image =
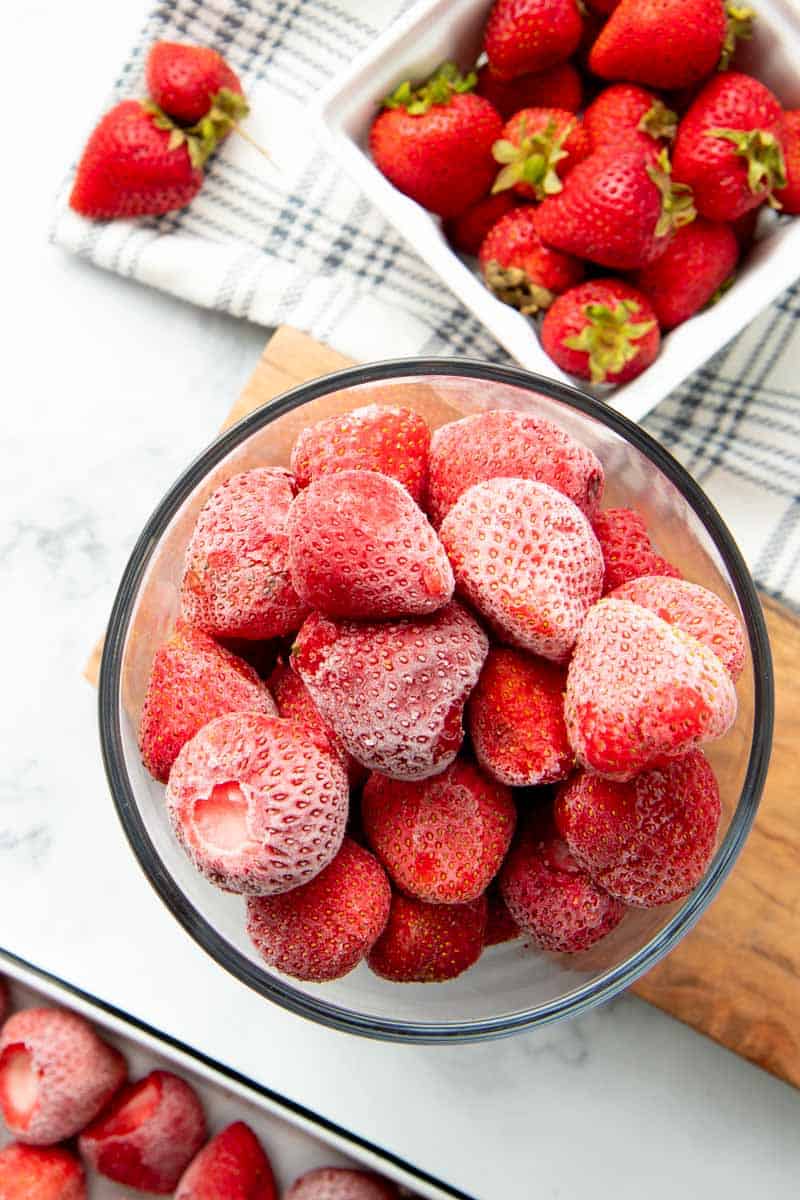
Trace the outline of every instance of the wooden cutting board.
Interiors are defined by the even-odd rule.
[[[800,620],[784,607],[765,597],[764,604],[774,658],[777,707],[774,747],[766,788],[755,826],[732,873],[718,897],[693,931],[657,966],[634,986],[633,992],[725,1046],[800,1088],[800,801],[796,801],[796,748],[800,735]],[[349,360],[294,329],[282,327],[271,337],[250,380],[225,421],[225,428],[294,385],[351,364]],[[86,667],[87,678],[96,683],[99,647]]]

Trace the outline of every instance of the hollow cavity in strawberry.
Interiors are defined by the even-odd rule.
[[[655,231],[656,237],[665,237],[679,228],[692,222],[697,214],[694,202],[692,189],[690,185],[673,181],[671,174],[671,165],[666,150],[661,150],[655,161],[647,166],[647,173],[660,192],[662,199],[662,209]]]
[[[780,202],[774,195],[774,190],[784,188],[787,183],[786,170],[782,147],[777,137],[771,132],[762,129],[742,130],[727,128],[714,128],[705,131],[706,136],[719,138],[731,142],[735,149],[735,154],[744,158],[747,164],[747,181],[749,189],[754,195],[763,195],[770,206],[776,209],[782,208]]]
[[[249,106],[244,96],[227,88],[222,88],[212,99],[208,112],[195,125],[183,126],[176,122],[151,100],[142,101],[142,107],[151,114],[157,128],[170,131],[169,150],[175,149],[184,144],[187,148],[192,166],[200,170],[220,143],[232,129],[237,128],[238,122],[249,114]]]
[[[637,127],[638,131],[645,133],[657,140],[662,139],[672,141],[677,131],[677,114],[666,106],[661,100],[656,100],[650,109],[644,114]]]
[[[638,343],[657,323],[653,320],[635,322],[630,319],[640,308],[633,300],[620,300],[613,308],[605,304],[592,303],[585,306],[586,324],[579,334],[564,338],[564,344],[568,348],[588,353],[592,383],[604,383],[608,375],[616,375],[638,355],[640,348]]]
[[[727,69],[732,61],[739,41],[751,40],[753,36],[753,22],[755,18],[755,11],[749,7],[727,4],[726,9],[727,22],[725,37],[718,67],[720,71]]]
[[[463,76],[455,62],[447,61],[441,64],[426,81],[415,87],[410,80],[405,80],[391,93],[384,98],[381,106],[391,109],[404,108],[411,116],[424,115],[433,105],[446,105],[454,95],[462,94],[473,91],[477,82],[477,75],[472,71]]]
[[[537,199],[543,199],[545,195],[554,194],[562,190],[563,185],[555,166],[569,155],[563,145],[571,133],[575,123],[570,123],[559,131],[556,122],[551,119],[542,130],[526,132],[525,120],[521,122],[518,143],[505,138],[497,141],[492,148],[493,157],[502,167],[492,188],[493,194],[510,189],[520,183],[527,183],[533,189]]]

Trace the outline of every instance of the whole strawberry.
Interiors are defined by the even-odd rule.
[[[488,287],[500,300],[517,308],[524,314],[531,315],[549,306],[557,295],[576,284],[583,278],[584,268],[579,260],[543,244],[536,229],[535,214],[533,206],[518,206],[499,220],[487,235],[480,248],[479,260],[482,273]]]
[[[443,226],[444,233],[451,245],[462,253],[477,257],[482,243],[495,224],[507,213],[516,206],[517,202],[511,192],[500,192],[482,198],[471,205],[456,217],[448,219]]]
[[[680,570],[658,555],[651,541],[644,518],[636,510],[621,508],[603,510],[593,518],[593,528],[603,553],[604,565],[603,595],[629,581],[644,576],[671,576],[680,578]]]
[[[677,231],[665,252],[654,263],[638,272],[632,278],[633,283],[648,298],[662,329],[667,330],[679,325],[708,304],[726,281],[730,280],[739,257],[739,244],[731,226],[709,221],[701,217]]]
[[[774,193],[787,185],[783,152],[784,122],[780,104],[768,88],[751,76],[730,71],[718,75],[703,87],[680,123],[673,153],[673,171],[675,179],[689,185],[693,190],[697,211],[711,221],[732,222],[765,201],[777,208],[779,203]]]
[[[558,298],[549,309],[541,329],[541,343],[547,354],[567,373],[599,383],[616,384],[626,382],[640,374],[658,355],[660,336],[655,312],[644,295],[623,281],[609,278],[590,281],[571,289]]]
[[[701,80],[715,69],[720,61],[726,37],[727,23],[724,0],[620,0],[599,35],[590,53],[589,65],[592,72],[604,79],[625,80],[658,88],[677,89]]]
[[[571,171],[561,192],[547,197],[537,211],[537,229],[545,244],[615,270],[636,269],[654,261],[666,248],[675,229],[690,222],[696,216],[690,187],[671,180],[669,161],[665,152],[660,153],[654,163],[638,145],[625,144],[605,147],[593,153]]]
[[[375,164],[396,187],[430,211],[444,217],[456,216],[490,189],[495,170],[491,150],[502,129],[502,120],[489,102],[471,91],[475,83],[475,75],[462,77],[453,63],[444,63],[426,83],[413,90],[410,82],[404,82],[384,101],[385,109],[375,120],[370,130],[369,145]]]
[[[177,121],[189,125],[197,123],[219,105],[230,107],[232,102],[237,109],[237,116],[246,116],[248,108],[243,96],[243,89],[237,76],[217,51],[207,47],[160,41],[151,46],[146,65],[146,79],[148,92],[153,101],[166,113]]]
[[[576,0],[495,0],[487,21],[484,36],[484,49],[492,69],[498,76],[509,79],[532,72],[540,72],[566,61],[576,49],[580,41],[582,30],[581,14]]]
[[[782,211],[788,214],[800,214],[800,109],[784,111],[784,153],[786,176],[786,186],[775,189],[775,198],[779,203]]]
[[[238,1121],[223,1129],[197,1154],[181,1177],[173,1200],[238,1200],[277,1200],[278,1194],[270,1162],[257,1137],[245,1123]]]
[[[377,975],[395,982],[440,982],[457,977],[477,961],[483,949],[487,920],[487,902],[485,896],[464,904],[432,904],[396,893],[393,898],[386,928],[373,947],[367,958],[368,965]]]
[[[584,128],[593,151],[627,142],[633,142],[653,157],[674,137],[677,127],[677,117],[654,93],[634,84],[618,83],[605,88],[586,109],[583,118]]]
[[[512,188],[516,194],[526,199],[539,200],[562,189],[563,181],[574,166],[589,154],[589,143],[580,119],[571,112],[552,107],[532,107],[519,110],[504,126],[501,139],[492,147],[495,161],[503,165],[493,185],[494,193]]]
[[[577,113],[582,106],[583,88],[580,74],[572,63],[565,62],[543,71],[522,75],[510,80],[497,75],[488,62],[478,70],[476,92],[491,102],[503,119],[507,120],[523,108],[549,106]]]

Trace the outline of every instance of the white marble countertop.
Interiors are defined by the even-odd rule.
[[[204,956],[160,905],[128,850],[110,800],[99,756],[93,691],[80,677],[86,654],[105,621],[123,565],[141,525],[175,475],[210,437],[249,373],[264,342],[264,331],[196,310],[67,258],[45,242],[52,195],[143,15],[143,0],[82,0],[78,7],[33,0],[6,13],[12,95],[30,98],[29,117],[6,128],[6,164],[16,171],[3,190],[6,312],[3,467],[0,477],[4,702],[0,778],[0,944],[423,1166],[479,1200],[602,1197],[666,1200],[674,1195],[789,1198],[798,1194],[800,1095],[631,996],[579,1020],[498,1043],[460,1048],[410,1048],[364,1042],[306,1024],[253,995]],[[92,32],[82,49],[72,49],[81,27]]]

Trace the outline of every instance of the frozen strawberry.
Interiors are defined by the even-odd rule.
[[[426,507],[435,526],[439,526],[449,510],[463,492],[474,484],[497,477],[532,479],[550,485],[567,496],[591,518],[599,505],[604,485],[603,468],[597,456],[556,425],[535,415],[507,410],[496,410],[478,414],[444,425],[435,432],[431,443],[430,470]]]
[[[268,682],[280,716],[309,725],[317,731],[327,737],[346,770],[351,788],[356,788],[366,779],[367,771],[352,756],[330,726],[324,721],[303,681],[290,662],[285,662],[281,659],[276,665]]]
[[[323,1167],[309,1172],[297,1179],[286,1194],[285,1200],[399,1200],[400,1193],[394,1184],[371,1172],[338,1167]]]
[[[633,278],[634,284],[648,299],[662,329],[668,330],[683,322],[714,300],[725,283],[731,279],[739,257],[739,244],[732,226],[708,221],[701,217],[678,230],[664,253],[654,263],[638,272]]]
[[[503,899],[497,881],[486,892],[487,904],[487,925],[485,935],[485,946],[489,947],[517,939],[520,935],[519,927],[511,915]]]
[[[656,554],[644,520],[636,510],[619,508],[606,510],[594,516],[593,527],[602,551],[605,565],[603,585],[603,593],[607,594],[630,580],[643,576],[658,575],[681,577],[678,569]]]
[[[556,295],[578,283],[584,276],[584,265],[577,259],[545,246],[538,235],[533,205],[514,207],[491,229],[480,248],[479,259],[482,274],[488,287],[502,301],[518,309],[525,315],[532,315],[551,304]]]
[[[454,583],[451,567],[435,531],[402,483],[372,471],[351,470],[321,477],[299,494],[291,507],[287,526],[292,584],[303,603],[330,617],[377,619],[428,614],[444,606],[452,598]]]
[[[592,151],[632,141],[654,157],[663,146],[674,138],[677,127],[677,116],[653,93],[635,84],[617,83],[604,89],[587,108],[582,120]]]
[[[456,217],[444,223],[443,230],[448,240],[454,248],[465,254],[477,256],[482,243],[489,232],[500,219],[518,203],[510,193],[501,192],[481,198]]]
[[[495,0],[488,18],[484,35],[484,48],[491,67],[497,74],[508,79],[533,72],[541,72],[568,59],[579,45],[582,29],[581,13],[576,0]]]
[[[645,576],[624,584],[610,593],[610,598],[630,601],[651,610],[668,622],[675,625],[709,647],[717,656],[735,681],[740,677],[746,654],[746,641],[744,631],[738,618],[717,594],[699,585],[676,578]]]
[[[589,772],[578,772],[558,793],[555,811],[558,828],[576,859],[603,888],[627,904],[647,908],[671,902],[686,896],[700,882],[713,855],[721,813],[720,795],[713,770],[701,751],[693,751],[677,758],[664,767],[640,774],[628,782],[611,781]]]
[[[483,775],[469,762],[458,760],[434,778],[416,782],[400,782],[374,772],[365,785],[361,805],[362,823],[367,839],[396,886],[407,894],[431,903],[455,904],[470,901],[480,896],[498,871],[509,846],[516,822],[516,811],[509,789]]]
[[[573,112],[553,107],[528,107],[516,112],[504,126],[501,137],[493,146],[493,157],[501,166],[492,190],[497,193],[511,188],[518,196],[532,200],[539,200],[562,189],[564,180],[577,163],[586,158],[590,150],[589,140],[581,121]]]
[[[647,297],[624,281],[614,278],[591,280],[572,288],[556,299],[549,309],[541,328],[541,347],[564,371],[597,384],[618,384],[626,382],[642,373],[657,357],[660,346],[660,335],[656,315]]]
[[[604,599],[589,611],[579,634],[568,670],[565,713],[570,742],[581,765],[599,774],[623,781],[726,733],[735,720],[737,706],[736,693],[730,675],[716,655],[706,645],[649,610],[625,600]]]
[[[550,662],[507,647],[492,647],[483,668],[479,681],[468,702],[467,727],[476,756],[483,767],[494,778],[512,787],[531,786],[552,783],[564,778],[572,768],[574,761],[564,722],[563,703],[566,675],[563,669]]]
[[[389,912],[391,892],[386,873],[375,857],[346,836],[339,852],[332,862],[309,882],[281,895],[249,898],[247,906],[249,936],[262,958],[271,966],[297,979],[319,983],[340,978],[354,969],[371,948],[385,927]]]
[[[247,108],[239,79],[220,54],[211,48],[158,40],[150,49],[146,65],[147,90],[152,100],[165,112],[178,121],[191,125],[208,116],[216,106],[228,111],[230,104],[234,105],[236,116],[246,116]]]
[[[173,1200],[278,1200],[278,1193],[270,1162],[255,1134],[244,1122],[237,1121],[221,1131],[197,1154],[181,1177]]]
[[[518,837],[509,854],[500,876],[501,893],[512,918],[539,948],[552,952],[571,953],[585,950],[612,931],[624,916],[624,906],[590,878],[569,851],[564,841],[557,835],[549,812],[535,817]]]
[[[261,712],[265,715],[277,715],[277,710],[268,691],[253,669],[240,658],[217,644],[208,634],[179,621],[169,639],[156,650],[149,679],[139,727],[139,746],[144,764],[156,779],[166,783],[171,768],[181,748],[208,722],[227,713],[245,711]]]
[[[79,1161],[67,1150],[60,1148],[43,1148],[12,1143],[0,1151],[0,1197],[4,1200],[87,1200],[87,1194],[84,1171]]]
[[[195,1092],[185,1081],[166,1071],[156,1070],[137,1083],[128,1085],[107,1110],[80,1135],[79,1148],[87,1163],[100,1175],[131,1188],[161,1194],[172,1193],[185,1169],[206,1141],[207,1131],[203,1109]]]
[[[483,949],[487,920],[487,903],[485,895],[465,904],[431,904],[398,893],[393,895],[389,918],[386,928],[368,956],[368,964],[375,974],[395,982],[436,983],[455,978],[478,960]]]
[[[784,136],[783,143],[786,178],[786,186],[776,188],[774,195],[784,213],[795,215],[800,213],[800,109],[784,111]]]
[[[509,80],[497,75],[488,63],[479,69],[476,91],[487,99],[506,121],[522,109],[530,107],[551,106],[573,112],[578,112],[582,105],[583,87],[580,74],[572,63],[564,62],[541,72],[525,74]]]
[[[264,639],[290,634],[299,627],[307,611],[293,589],[289,571],[286,523],[297,485],[289,472],[280,468],[258,468],[233,476],[211,494],[200,513],[187,548],[181,590],[182,614],[188,622],[216,636]]]
[[[99,1038],[90,1025],[80,1016],[60,1009],[30,1008],[16,1013],[6,1021],[0,1034],[0,1109],[10,1132],[20,1141],[40,1145],[50,1145],[71,1137],[96,1116],[126,1080],[127,1068],[122,1055]]]
[[[592,72],[606,79],[622,79],[659,88],[682,88],[711,74],[718,65],[726,38],[727,26],[724,0],[620,0],[599,35],[590,54],[589,65]]]
[[[252,713],[226,715],[207,724],[183,749],[173,765],[165,795],[166,809],[176,837],[198,871],[226,891],[256,895],[282,893],[310,880],[332,860],[342,843],[348,810],[348,780],[340,758],[325,732],[299,722]]]
[[[294,647],[293,662],[321,714],[356,759],[365,766],[399,779],[422,779],[442,771],[454,760],[463,739],[462,713],[465,700],[475,685],[488,650],[488,638],[473,617],[460,604],[452,603],[431,616],[411,620],[374,623],[329,620],[314,614],[305,622]]]
[[[496,478],[467,489],[450,510],[441,526],[441,538],[453,566],[458,593],[471,603],[505,642],[560,663],[568,657],[587,609],[600,597],[603,572],[602,552],[587,518],[573,502],[550,486],[525,479]]]

